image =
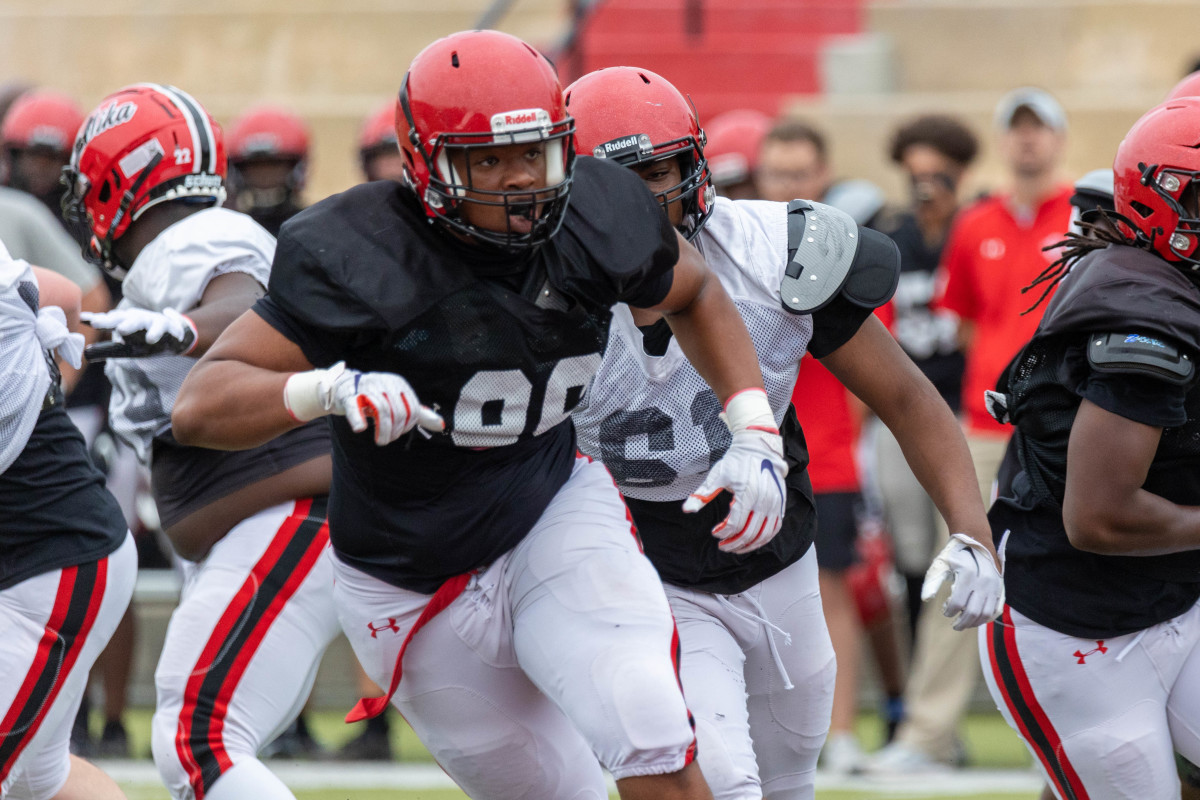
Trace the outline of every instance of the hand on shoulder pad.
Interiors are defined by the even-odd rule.
[[[725,454],[710,470],[705,480],[684,503],[683,510],[690,513],[698,510],[726,489],[733,495],[728,516],[712,530],[713,535],[721,540],[719,550],[734,553],[747,553],[766,544],[779,532],[786,506],[786,491],[784,482],[788,469],[783,453],[783,443],[764,391],[760,389],[748,389],[731,396],[722,415],[733,436],[732,444]]]
[[[934,597],[942,585],[949,577],[953,582],[952,592],[943,609],[945,617],[960,616],[953,626],[956,631],[978,626],[993,620],[1002,612],[1005,600],[1004,581],[986,547],[966,534],[955,533],[929,567],[922,586],[921,597],[924,602]]]

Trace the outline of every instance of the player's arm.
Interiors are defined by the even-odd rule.
[[[962,613],[955,625],[957,629],[979,625],[997,616],[1003,604],[1002,564],[992,544],[990,530],[967,444],[955,416],[936,390],[873,314],[847,342],[820,360],[847,388],[866,404],[894,434],[914,474],[934,502],[953,535],[930,569],[921,595],[925,600],[933,596],[945,578],[954,577],[954,589],[944,611],[948,617]]]
[[[781,439],[764,389],[756,351],[741,316],[718,279],[708,269],[699,252],[678,235],[680,255],[674,269],[673,283],[665,299],[652,310],[663,314],[688,359],[713,390],[725,408],[722,417],[734,437],[728,452],[712,467],[702,483],[684,503],[683,511],[694,512],[726,490],[734,494],[728,516],[712,530],[723,552],[746,553],[768,543],[779,530],[787,503],[783,482],[787,472]]]
[[[1130,420],[1084,399],[1077,412],[1069,437],[1066,483],[1063,511],[1064,526],[1072,545],[1081,550],[1110,555],[1151,556],[1200,548],[1200,507],[1181,506],[1143,489],[1161,439],[1162,428]]]
[[[56,306],[63,310],[68,326],[73,330],[78,330],[79,316],[82,306],[83,295],[79,286],[67,278],[46,268],[32,266],[38,285],[39,304],[41,307]]]
[[[673,282],[665,299],[651,310],[662,313],[688,359],[713,390],[723,405],[736,393],[747,388],[764,388],[755,349],[739,313],[718,279],[708,269],[701,254],[677,232],[679,243],[679,259],[674,268]]]
[[[192,309],[164,309],[160,312],[138,308],[118,309],[102,313],[86,313],[83,318],[94,329],[114,331],[114,341],[88,347],[87,356],[91,361],[122,357],[141,357],[165,353],[183,354],[195,356],[203,355],[229,325],[255,303],[265,292],[264,288],[251,274],[232,272],[216,276],[208,284],[198,304]]]
[[[252,310],[232,322],[193,367],[182,385],[173,407],[172,424],[174,437],[183,444],[219,449],[246,449],[266,442],[303,423],[290,414],[284,403],[284,388],[291,374],[312,371],[313,367],[297,344],[285,337]]]

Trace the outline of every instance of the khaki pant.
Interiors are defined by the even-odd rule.
[[[937,596],[924,605],[918,623],[912,670],[906,689],[906,718],[897,732],[897,741],[919,750],[938,760],[949,761],[955,757],[957,730],[981,673],[980,669],[976,630],[953,631],[953,620],[944,616],[941,611],[950,591],[950,583],[946,582]],[[994,483],[1008,440],[991,436],[967,436],[967,440],[981,493],[987,507],[994,499]],[[940,527],[942,540],[938,547],[944,546],[949,534],[943,523]]]

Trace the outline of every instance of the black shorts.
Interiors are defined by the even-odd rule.
[[[857,492],[816,493],[817,526],[815,538],[818,566],[823,569],[844,571],[859,560],[856,551],[858,509],[861,504],[861,495]]]

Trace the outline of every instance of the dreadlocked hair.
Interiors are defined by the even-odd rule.
[[[1045,251],[1064,247],[1062,256],[1047,267],[1027,286],[1021,289],[1022,295],[1040,285],[1045,284],[1043,291],[1036,301],[1020,314],[1025,315],[1034,311],[1069,273],[1076,263],[1088,254],[1115,244],[1135,247],[1154,253],[1151,240],[1139,231],[1127,217],[1109,209],[1097,208],[1082,212],[1079,223],[1080,233],[1068,232],[1064,239],[1044,247]],[[1133,237],[1123,233],[1126,228],[1134,232]]]

